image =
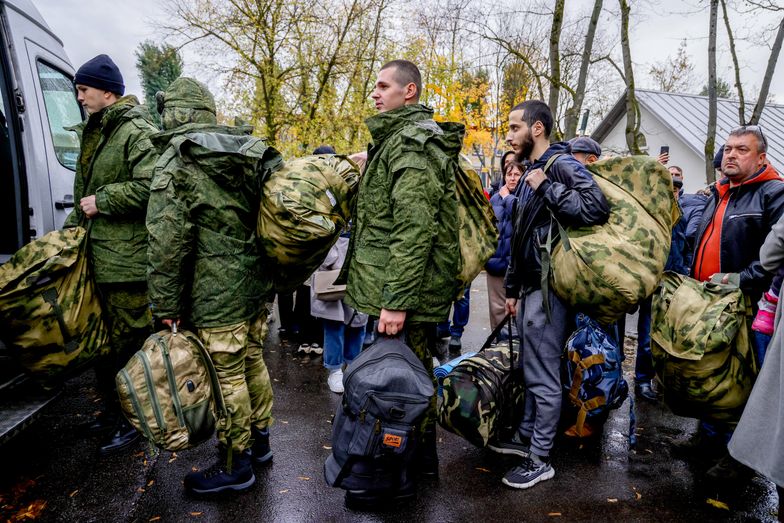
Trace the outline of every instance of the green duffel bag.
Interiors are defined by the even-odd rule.
[[[510,337],[508,343],[491,346],[492,342],[507,322],[503,321],[491,334],[479,352],[472,356],[460,360],[448,373],[440,384],[439,393],[443,397],[439,400],[437,412],[439,424],[444,428],[462,437],[478,447],[485,447],[492,439],[509,439],[517,428],[524,411],[525,390],[522,377],[522,371],[519,367],[519,343],[515,336]],[[511,319],[509,325],[511,333]]]
[[[680,211],[673,196],[672,178],[668,170],[651,157],[641,156],[608,158],[587,166],[610,205],[610,216],[605,224],[579,228],[569,228],[565,230],[566,241],[562,240],[553,250],[550,263],[552,288],[567,304],[585,312],[604,326],[613,323],[654,292],[660,280],[669,254],[672,228],[680,218]],[[547,254],[543,253],[543,266]]]
[[[165,330],[151,335],[140,349],[117,374],[116,383],[121,407],[128,421],[156,446],[171,451],[177,451],[193,447],[210,438],[216,429],[216,424],[227,422],[228,418],[214,366],[203,344],[195,334],[185,330],[177,332],[176,328],[169,331]]]
[[[666,272],[659,291],[652,298],[651,349],[656,373],[664,388],[664,399],[674,413],[681,416],[732,424],[738,421],[751,391],[758,370],[750,340],[751,310],[744,295],[738,287],[739,277],[734,273],[729,284],[719,284],[722,275],[715,276],[712,282],[703,282],[672,272]]]
[[[0,337],[18,363],[45,386],[53,386],[63,379],[82,370],[97,357],[108,352],[109,332],[102,318],[101,305],[86,252],[87,232],[84,228],[76,227],[51,232],[21,248],[12,258],[0,267]]]
[[[270,262],[276,290],[282,292],[293,290],[309,278],[324,260],[333,245],[350,220],[360,177],[359,169],[354,162],[342,155],[314,155],[295,159],[286,163],[283,168],[272,173],[263,181],[262,196],[257,227],[257,233],[264,255]]]

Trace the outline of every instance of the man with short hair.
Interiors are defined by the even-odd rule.
[[[555,476],[549,459],[560,415],[562,395],[560,373],[561,358],[571,323],[571,312],[552,290],[541,288],[548,275],[542,273],[541,247],[547,243],[550,235],[557,236],[556,219],[563,227],[579,227],[605,223],[609,215],[609,205],[602,192],[585,167],[569,154],[566,143],[550,143],[553,119],[550,109],[543,101],[531,100],[515,106],[509,115],[508,143],[515,151],[518,161],[530,161],[523,179],[524,185],[518,188],[518,209],[514,225],[510,263],[505,280],[507,313],[516,315],[518,333],[521,341],[522,363],[526,394],[524,413],[515,437],[510,441],[494,441],[489,446],[493,451],[521,456],[524,460],[504,476],[503,483],[511,487],[525,489]]]
[[[759,260],[759,251],[768,233],[784,212],[784,183],[766,158],[767,143],[761,128],[755,124],[735,128],[730,134],[724,147],[721,163],[722,178],[711,186],[711,192],[700,223],[692,270],[693,277],[700,281],[709,281],[715,274],[724,273],[723,282],[728,283],[730,273],[738,273],[740,277],[740,288],[749,299],[756,312],[756,304],[763,292],[767,290],[773,275],[764,270]],[[724,424],[702,423],[696,437],[687,445],[680,445],[697,451],[716,447],[721,453],[721,457],[707,472],[708,478],[717,481],[735,480],[741,477],[744,468],[727,454],[726,445],[738,421]],[[753,343],[755,336],[749,336]]]
[[[359,187],[353,228],[344,272],[348,274],[346,303],[359,311],[378,317],[378,333],[393,336],[404,333],[406,341],[432,376],[432,358],[435,354],[436,324],[447,316],[451,304],[459,290],[457,280],[459,261],[457,205],[454,172],[449,166],[458,161],[464,129],[460,124],[434,122],[432,109],[418,103],[421,92],[421,75],[413,63],[403,60],[394,60],[384,65],[380,70],[371,96],[379,113],[365,120],[373,141],[367,153],[367,166]],[[436,448],[436,416],[434,396],[421,428],[421,452],[417,460],[421,474],[438,477],[438,462]]]
[[[89,229],[89,254],[102,304],[102,310],[110,332],[110,354],[95,364],[98,387],[106,405],[105,413],[84,427],[90,432],[112,431],[108,439],[100,443],[100,454],[107,454],[127,448],[140,436],[121,414],[115,387],[115,375],[141,346],[152,331],[146,280],[146,263],[147,234],[144,221],[153,169],[158,156],[149,138],[157,131],[145,106],[140,105],[135,96],[124,96],[123,76],[110,57],[102,53],[78,68],[74,79],[78,100],[88,114],[87,120],[73,128],[80,136],[81,144],[74,182],[74,199],[77,204],[64,226],[83,226]]]

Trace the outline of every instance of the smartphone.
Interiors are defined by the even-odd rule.
[[[665,145],[661,147],[660,151],[660,155],[667,154],[669,154],[669,149],[670,149],[668,145]]]

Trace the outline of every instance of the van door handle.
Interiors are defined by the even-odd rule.
[[[62,200],[55,201],[55,208],[61,210],[74,207],[75,203],[72,195],[66,194]]]

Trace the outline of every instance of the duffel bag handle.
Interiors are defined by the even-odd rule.
[[[490,347],[493,341],[500,333],[505,326],[508,326],[509,335],[507,340],[508,344],[510,359],[510,373],[515,369],[515,357],[513,341],[512,320],[512,314],[507,314],[491,333],[478,352],[481,352]]]

